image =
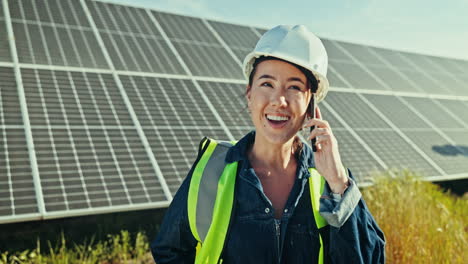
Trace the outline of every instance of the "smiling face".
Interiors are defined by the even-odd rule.
[[[277,144],[284,144],[292,139],[302,126],[305,118],[309,102],[311,98],[311,92],[308,85],[306,76],[297,68],[291,64],[280,60],[265,60],[258,64],[251,83],[247,88],[247,98],[252,120],[256,129],[256,141],[259,140],[264,143]]]

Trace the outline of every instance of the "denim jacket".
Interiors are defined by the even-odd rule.
[[[320,245],[318,232],[313,215],[307,181],[310,176],[308,168],[314,167],[313,152],[305,143],[299,156],[295,182],[287,201],[281,219],[275,219],[272,204],[263,191],[261,183],[250,164],[246,152],[255,139],[255,132],[250,132],[227,152],[226,162],[239,162],[232,221],[222,254],[223,264],[240,263],[270,264],[275,263],[317,263]],[[385,263],[385,241],[383,233],[373,218],[362,198],[349,170],[351,184],[341,200],[333,199],[327,184],[320,202],[320,213],[329,223],[322,238],[325,246],[324,255],[325,263]],[[196,242],[190,230],[187,212],[187,196],[193,167],[179,189],[166,213],[158,234],[151,246],[153,256],[157,264],[176,263],[194,263]]]

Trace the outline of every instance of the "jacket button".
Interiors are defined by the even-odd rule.
[[[284,208],[284,213],[287,213],[288,211],[287,207],[285,210]]]
[[[265,213],[269,213],[270,211],[271,210],[267,207],[266,209],[265,207]]]

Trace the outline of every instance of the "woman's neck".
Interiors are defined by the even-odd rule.
[[[268,168],[269,170],[278,171],[284,170],[288,168],[296,163],[293,147],[294,138],[283,144],[273,144],[270,142],[263,142],[263,140],[256,135],[255,141],[248,154],[248,157],[253,167],[259,167],[264,169]]]

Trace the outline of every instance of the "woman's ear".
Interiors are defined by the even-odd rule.
[[[245,95],[248,105],[250,106],[251,100],[250,102],[251,92],[251,85],[247,85]]]

